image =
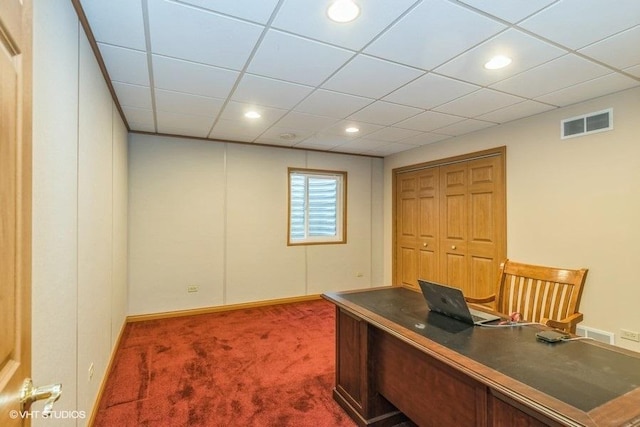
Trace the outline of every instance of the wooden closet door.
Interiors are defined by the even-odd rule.
[[[405,173],[398,175],[396,182],[396,240],[395,255],[396,275],[395,284],[416,287],[418,255],[416,249],[416,243],[418,236],[418,217],[419,213],[418,200],[418,177],[416,173]]]
[[[396,284],[418,288],[417,278],[437,281],[439,277],[438,249],[439,211],[438,186],[439,178],[438,167],[416,172],[412,172],[400,174],[397,179],[396,236]]]
[[[468,235],[467,166],[467,162],[463,162],[440,167],[440,174],[440,249],[440,263],[441,269],[440,281],[454,287],[465,289],[468,283],[468,258],[467,247]]]
[[[441,220],[441,280],[449,285],[461,288],[466,295],[477,297],[489,295],[494,292],[497,270],[499,264],[505,256],[505,233],[504,182],[502,157],[488,157],[441,167],[441,203],[442,207]]]
[[[431,168],[418,172],[418,238],[416,244],[417,248],[418,266],[418,278],[427,280],[438,281],[440,276],[438,259],[439,245],[438,237],[439,233],[439,168]]]
[[[465,294],[477,297],[489,295],[495,292],[498,267],[506,256],[506,225],[503,157],[489,157],[468,162],[468,180],[467,195],[468,217],[468,239],[467,243],[468,259],[468,281],[464,289]]]

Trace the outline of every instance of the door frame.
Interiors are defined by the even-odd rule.
[[[506,173],[506,146],[501,146],[481,151],[473,152],[451,157],[443,158],[415,164],[400,167],[392,169],[392,286],[399,286],[400,281],[398,277],[397,258],[397,225],[398,221],[397,216],[397,179],[400,174],[410,172],[417,171],[429,168],[442,166],[474,160],[489,157],[500,156],[503,164],[504,178],[504,186],[506,191],[507,174]],[[506,243],[507,239],[506,228],[506,217],[507,195],[505,190],[504,216],[505,220],[504,229],[505,242],[504,240],[504,251],[506,257]]]

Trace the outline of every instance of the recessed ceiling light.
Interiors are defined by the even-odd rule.
[[[359,132],[359,128],[355,127],[349,127],[345,129],[345,132],[350,133],[355,133]]]
[[[252,119],[256,119],[261,117],[261,114],[255,111],[249,111],[244,114],[244,116],[247,118]]]
[[[336,0],[331,4],[327,10],[327,14],[330,19],[336,22],[341,23],[349,22],[355,20],[359,16],[360,10],[359,6],[352,0]]]
[[[493,70],[502,68],[507,66],[512,62],[511,58],[501,55],[499,55],[492,58],[483,66],[487,69]]]

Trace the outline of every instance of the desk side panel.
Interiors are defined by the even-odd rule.
[[[378,329],[373,328],[374,335],[372,353],[375,366],[375,380],[379,392],[418,425],[425,426],[473,426],[482,427],[487,426],[487,388],[482,385],[391,335]]]

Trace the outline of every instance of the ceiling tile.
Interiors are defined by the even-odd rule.
[[[152,110],[132,107],[123,106],[122,108],[125,115],[129,123],[136,123],[153,127],[154,125],[154,115]]]
[[[462,117],[445,114],[432,111],[427,111],[397,124],[398,127],[428,132],[428,131],[432,131],[445,126],[464,120]]]
[[[295,111],[318,115],[328,116],[326,117],[344,118],[374,101],[373,99],[361,97],[320,89],[318,89],[308,97],[295,107]]]
[[[158,132],[168,134],[194,136],[203,138],[207,136],[215,119],[205,116],[181,114],[163,111],[157,111],[157,122]]]
[[[269,30],[259,47],[248,68],[248,72],[287,81],[316,86],[321,83],[353,56],[353,52],[277,31]]]
[[[435,72],[484,86],[504,79],[563,55],[568,52],[514,29],[510,29],[487,41],[438,68]],[[485,63],[498,54],[512,58],[512,63],[507,67],[496,70],[489,70],[484,67]]]
[[[385,127],[385,128],[367,135],[367,138],[388,142],[397,142],[403,139],[414,137],[422,134],[424,132],[421,131],[406,129],[395,127]]]
[[[417,146],[408,144],[396,143],[392,143],[369,151],[366,153],[368,154],[380,156],[386,156],[397,153],[417,148]]]
[[[365,53],[385,58],[405,64],[415,66],[426,70],[430,70],[505,29],[505,25],[445,0],[428,0],[424,1],[365,49]]]
[[[357,19],[350,23],[337,23],[327,18],[328,1],[285,0],[272,26],[287,31],[325,42],[355,50],[360,50],[384,29],[416,2],[416,0],[395,0],[391,2],[387,0],[369,0],[361,3],[361,12]]]
[[[480,89],[479,86],[473,85],[430,73],[428,73],[384,97],[384,100],[426,109],[430,109],[447,102]]]
[[[113,86],[119,102],[121,106],[127,106],[152,110],[151,93],[150,87],[146,86],[134,85],[117,82],[113,82]]]
[[[235,101],[278,108],[292,108],[308,95],[314,88],[297,84],[249,74],[244,74],[231,99]]]
[[[388,145],[388,142],[371,139],[358,138],[358,139],[348,141],[338,146],[333,149],[335,151],[347,152],[352,153],[362,153],[363,151],[367,151],[372,150]]]
[[[524,101],[519,97],[499,92],[489,89],[482,89],[462,97],[440,106],[435,109],[436,111],[450,114],[454,114],[469,117],[474,117],[511,105]]]
[[[640,25],[631,29],[581,49],[579,52],[600,61],[621,69],[626,68],[640,64]]]
[[[496,110],[476,117],[478,119],[499,123],[504,123],[521,118],[538,114],[556,108],[555,106],[528,100],[523,102]]]
[[[573,49],[578,49],[590,44],[637,25],[640,14],[640,1],[634,0],[616,0],[615,2],[599,0],[563,0],[538,13],[519,24],[520,26]]]
[[[252,142],[268,128],[268,125],[262,122],[255,123],[249,123],[239,120],[233,120],[219,119],[208,138],[223,140],[243,142]]]
[[[317,133],[299,143],[294,146],[298,148],[303,148],[321,150],[329,150],[350,141],[350,139],[340,137],[335,135],[321,133]]]
[[[436,132],[452,136],[457,136],[480,130],[486,128],[491,127],[497,125],[494,123],[484,121],[471,119],[469,119],[438,129]]]
[[[154,53],[211,65],[239,70],[243,68],[264,28],[262,26],[219,15],[191,7],[165,1],[157,0],[148,3],[149,11],[149,28],[152,51]]]
[[[191,115],[202,115],[211,118],[211,124],[220,111],[224,103],[224,99],[213,98],[194,95],[178,92],[169,91],[158,89],[155,93],[156,106],[157,110],[168,112],[181,113]]]
[[[561,106],[565,106],[608,94],[640,85],[639,81],[630,78],[616,73],[611,74],[581,83],[540,97],[535,99],[540,101]]]
[[[129,128],[133,131],[146,132],[155,133],[156,132],[154,124],[139,123],[130,121],[127,121]]]
[[[204,96],[219,98],[226,98],[239,76],[238,72],[210,66],[154,55],[153,56],[154,79],[155,87],[163,89],[194,94]]]
[[[108,1],[100,0],[82,0],[81,4],[87,18],[91,24],[91,29],[96,41],[128,48],[140,50],[146,50],[146,46],[144,30],[142,7],[140,1],[122,0],[112,0]]]
[[[306,130],[317,131],[327,128],[336,122],[335,118],[308,114],[306,113],[301,113],[293,111],[289,113],[278,122],[278,126],[294,128]]]
[[[380,98],[423,74],[422,71],[363,55],[359,55],[350,62],[324,84],[323,88],[365,97],[374,98]]]
[[[492,85],[493,88],[528,98],[535,98],[548,93],[610,73],[609,69],[576,56],[577,55],[569,54],[559,58],[520,74]]]
[[[110,77],[114,81],[145,86],[149,86],[149,74],[147,60],[147,56],[145,52],[98,43],[99,49]]]
[[[377,101],[350,116],[349,119],[369,123],[380,125],[387,126],[414,116],[424,111],[424,110],[412,107],[400,105],[382,101]]]
[[[409,144],[417,146],[420,146],[429,144],[444,140],[451,137],[448,135],[434,133],[426,132],[419,135],[399,141],[404,144]]]
[[[231,1],[227,0],[181,0],[181,2],[193,5],[224,14],[264,24],[270,19],[278,0],[262,0],[258,1],[252,0],[235,0]]]
[[[510,22],[515,23],[547,6],[557,0],[459,0],[465,3],[499,18]]]
[[[639,78],[640,78],[640,65],[632,67],[631,67],[624,69],[624,71],[630,74]]]

